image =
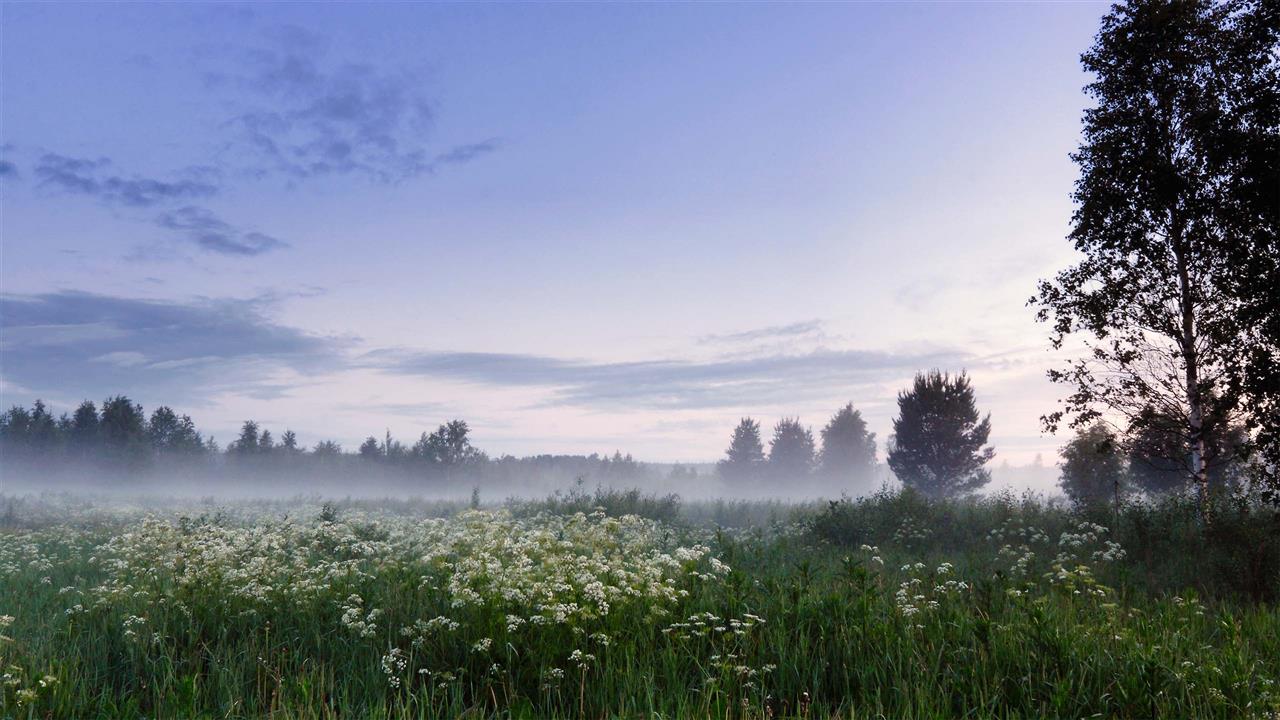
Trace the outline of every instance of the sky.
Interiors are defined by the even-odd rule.
[[[150,408],[170,404],[225,444],[250,417],[277,433],[292,428],[305,445],[332,438],[348,448],[387,430],[408,441],[454,417],[468,420],[476,445],[492,454],[627,452],[651,461],[704,462],[721,457],[737,419],[798,417],[817,432],[838,407],[853,402],[885,445],[900,390],[923,368],[970,373],[981,410],[991,412],[996,462],[1052,461],[1062,438],[1042,434],[1039,419],[1066,392],[1044,378],[1056,359],[1028,301],[1037,283],[1074,259],[1067,235],[1086,77],[1078,64],[1107,8],[1103,3],[583,4],[5,4],[0,4],[0,397],[5,406],[42,399],[59,411],[122,392]]]

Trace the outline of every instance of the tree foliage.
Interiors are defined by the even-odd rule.
[[[479,460],[482,455],[471,443],[469,437],[470,429],[466,422],[459,419],[455,419],[439,426],[435,432],[424,436],[421,454],[429,462],[435,463],[447,468],[456,468]]]
[[[868,484],[874,476],[876,460],[875,434],[867,431],[867,425],[860,412],[854,408],[851,402],[837,411],[820,433],[822,446],[819,458],[819,466],[823,475],[832,480],[857,484]]]
[[[1084,339],[1085,354],[1049,375],[1073,389],[1060,408],[1044,417],[1050,431],[1067,419],[1073,427],[1085,427],[1104,416],[1119,417],[1129,433],[1142,434],[1151,418],[1176,418],[1187,439],[1187,474],[1205,497],[1208,486],[1204,419],[1242,414],[1264,441],[1276,423],[1277,295],[1277,152],[1276,10],[1262,2],[1190,0],[1175,3],[1145,0],[1114,6],[1082,63],[1096,79],[1085,88],[1097,105],[1085,112],[1082,145],[1073,158],[1080,168],[1070,239],[1084,259],[1038,286],[1038,318],[1052,324],[1055,349],[1071,335]]]
[[[1130,479],[1121,440],[1113,430],[1104,423],[1099,422],[1078,430],[1075,435],[1060,451],[1062,462],[1059,486],[1070,500],[1077,505],[1116,504],[1130,492]]]
[[[239,437],[228,446],[228,451],[236,455],[247,456],[258,454],[261,450],[260,441],[259,426],[255,421],[247,420],[242,425]]]
[[[814,437],[812,431],[801,424],[798,418],[783,418],[775,425],[768,460],[769,473],[774,478],[786,480],[794,480],[808,477],[814,468],[816,458]]]
[[[978,489],[990,482],[990,472],[983,466],[994,457],[994,449],[985,446],[991,430],[990,417],[980,418],[971,384],[966,373],[953,376],[935,370],[915,375],[912,389],[898,394],[899,415],[893,422],[894,434],[888,454],[888,465],[903,484],[931,497],[958,495]]]
[[[99,431],[105,452],[115,463],[123,465],[135,465],[145,460],[149,443],[146,433],[146,419],[141,405],[133,402],[123,394],[108,398],[103,402],[99,420]]]
[[[718,463],[717,468],[722,479],[732,485],[740,485],[749,484],[758,480],[765,462],[765,458],[759,422],[751,418],[742,418],[733,431],[731,442],[726,451],[726,457]]]
[[[1161,495],[1185,491],[1190,480],[1185,462],[1189,455],[1190,439],[1180,418],[1150,412],[1127,440],[1130,475],[1138,488],[1150,494]],[[1204,446],[1204,463],[1210,488],[1231,486],[1237,483],[1244,467],[1241,458],[1248,439],[1247,430],[1240,424],[1228,424],[1227,418],[1208,416],[1203,430]]]
[[[368,436],[358,448],[358,453],[360,457],[368,459],[383,458],[384,454],[377,439],[372,436]]]
[[[167,406],[160,406],[153,411],[147,424],[146,433],[153,450],[158,453],[172,455],[191,455],[200,454],[204,449],[204,441],[190,417],[186,415],[180,416]]]
[[[170,479],[175,472],[190,479],[213,478],[230,471],[232,479],[282,477],[306,480],[325,475],[347,479],[373,473],[376,477],[416,484],[455,478],[462,472],[477,483],[494,483],[506,487],[537,485],[556,486],[579,477],[618,487],[661,479],[654,467],[618,450],[609,455],[542,455],[520,458],[509,456],[492,459],[473,445],[470,426],[460,418],[442,424],[409,447],[385,431],[381,441],[371,435],[354,453],[346,453],[337,441],[323,440],[306,450],[296,432],[285,428],[277,443],[270,429],[247,419],[226,449],[225,462],[217,442],[197,429],[193,419],[167,406],[157,407],[147,419],[141,406],[122,396],[107,399],[102,414],[91,400],[81,403],[72,416],[56,417],[42,400],[29,407],[15,406],[0,415],[0,455],[7,471],[34,477],[83,477],[86,470],[121,481],[138,479],[143,471],[153,470]],[[671,477],[692,481],[699,475],[692,467],[672,471]]]

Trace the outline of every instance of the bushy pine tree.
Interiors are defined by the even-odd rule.
[[[369,435],[358,448],[358,453],[361,458],[368,459],[380,459],[384,457],[382,448],[377,438]]]
[[[903,484],[931,497],[954,496],[975,490],[990,482],[990,472],[983,467],[994,457],[994,448],[985,447],[991,430],[990,417],[980,418],[971,384],[965,373],[953,376],[935,370],[915,375],[912,389],[898,394],[899,416],[893,422],[894,433],[888,454],[888,465]]]

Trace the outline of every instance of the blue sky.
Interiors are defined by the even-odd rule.
[[[409,438],[453,416],[470,421],[478,444],[492,453],[629,451],[650,460],[713,460],[739,417],[798,416],[816,429],[844,402],[855,402],[883,441],[889,431],[896,393],[918,368],[968,369],[992,421],[997,458],[1020,464],[1059,445],[1037,426],[1059,393],[1042,376],[1053,359],[1026,303],[1036,280],[1071,261],[1066,235],[1085,78],[1077,63],[1107,7],[1103,4],[261,4],[0,4],[3,162],[0,196],[0,392],[6,405],[42,398],[59,408],[122,391],[149,406],[171,403],[225,442],[244,418],[295,430],[307,444],[330,437],[350,446],[385,429]]]

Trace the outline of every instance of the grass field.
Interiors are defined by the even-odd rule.
[[[1212,532],[1203,532],[1186,502],[1077,514],[1033,499],[1008,496],[937,504],[889,491],[864,500],[814,504],[680,503],[674,499],[602,491],[483,509],[429,502],[168,503],[146,507],[51,496],[0,498],[0,657],[5,671],[0,716],[19,718],[287,718],[552,717],[881,718],[987,717],[1280,718],[1280,614],[1275,603],[1280,566],[1275,513],[1243,501],[1221,502]]]

